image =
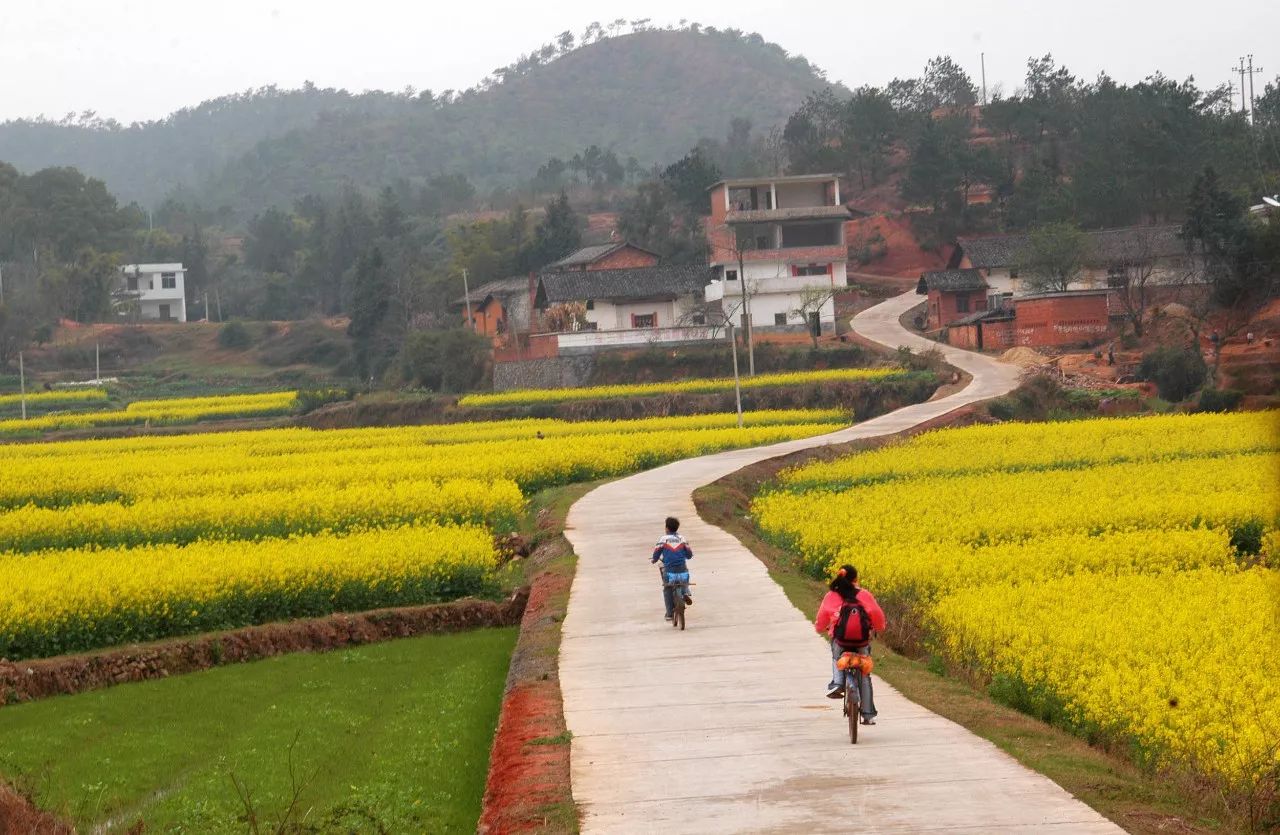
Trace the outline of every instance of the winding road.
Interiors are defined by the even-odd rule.
[[[966,405],[1005,393],[1017,384],[1018,369],[966,351],[943,348],[948,361],[974,377],[963,391],[912,406],[825,436],[681,461],[604,485],[579,500],[569,512],[566,534],[580,557],[563,628],[560,668],[566,723],[572,734],[572,788],[586,833],[741,833],[826,832],[1117,833],[1123,831],[1042,775],[1030,770],[971,732],[905,699],[882,680],[875,681],[879,722],[849,746],[838,703],[824,698],[831,662],[824,644],[751,552],[728,533],[697,518],[692,491],[751,464],[811,447],[897,433]],[[662,619],[661,588],[647,559],[667,514],[678,515],[693,549],[694,604],[685,633],[674,630]],[[898,318],[920,300],[910,292],[866,311],[853,320],[856,333],[889,347],[939,347],[901,328]]]

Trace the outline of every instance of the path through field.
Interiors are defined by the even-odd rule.
[[[959,394],[906,408],[827,436],[682,461],[605,485],[578,501],[569,513],[567,534],[580,558],[563,629],[560,671],[567,725],[572,732],[572,786],[586,833],[625,832],[705,833],[844,832],[1102,833],[1122,831],[1068,793],[963,728],[906,700],[881,680],[875,681],[879,721],[850,746],[838,703],[824,698],[831,663],[825,646],[752,554],[731,535],[698,519],[691,497],[695,489],[756,462],[810,447],[898,432],[972,402],[998,395],[1016,386],[1017,369],[965,351],[945,349],[949,362],[973,374],[973,382]],[[647,560],[667,514],[679,516],[696,555],[691,565],[695,587],[687,632],[680,633],[663,621],[659,577]],[[888,346],[937,347],[899,327],[898,316],[920,301],[911,292],[866,311],[855,319],[857,333]]]

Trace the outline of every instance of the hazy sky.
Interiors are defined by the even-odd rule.
[[[578,35],[591,20],[650,18],[659,25],[685,18],[710,25],[754,31],[824,68],[832,79],[854,86],[918,73],[928,57],[947,52],[979,78],[979,53],[986,51],[988,80],[1011,91],[1019,85],[1027,57],[1051,52],[1080,76],[1091,78],[1104,68],[1120,80],[1136,81],[1158,69],[1179,79],[1192,74],[1205,87],[1227,82],[1239,56],[1253,51],[1256,63],[1268,70],[1258,81],[1276,78],[1280,69],[1280,0],[1208,3],[1203,0],[1086,0],[1052,4],[1038,0],[902,0],[895,2],[780,3],[739,0],[729,3],[663,0],[647,2],[414,2],[391,0],[0,0],[0,119],[43,114],[52,118],[88,109],[125,121],[155,118],[207,98],[273,83],[294,88],[304,81],[351,89],[462,89],[568,28]]]

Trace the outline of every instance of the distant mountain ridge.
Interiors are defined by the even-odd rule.
[[[783,123],[808,93],[831,85],[807,61],[755,36],[733,31],[695,31],[648,30],[601,39],[446,101],[426,95],[375,92],[360,94],[309,87],[286,91],[270,88],[212,100],[159,121],[126,127],[96,122],[84,124],[20,120],[0,124],[0,159],[28,171],[53,165],[72,165],[104,181],[123,199],[154,205],[178,189],[213,209],[224,205],[239,214],[288,203],[308,192],[332,192],[348,184],[371,189],[400,180],[421,181],[438,174],[464,174],[480,187],[519,186],[550,156],[568,157],[592,144],[610,148],[623,160],[633,156],[643,165],[672,161],[703,137],[722,137],[735,117],[748,117],[759,132]]]

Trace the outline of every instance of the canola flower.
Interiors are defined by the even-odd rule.
[[[852,416],[837,410],[753,413],[739,430],[733,414],[613,422],[527,421],[332,431],[290,429],[0,446],[0,656],[28,657],[304,615],[444,599],[494,588],[493,534],[513,528],[529,490],[630,472],[682,457],[827,433],[849,423]]]
[[[494,571],[498,562],[490,532],[483,527],[425,524],[264,540],[255,543],[202,541],[188,546],[152,545],[130,548],[52,550],[30,555],[0,554],[0,657],[27,658],[335,612],[434,602],[494,591]]]
[[[62,390],[30,392],[25,395],[26,402],[30,405],[56,405],[89,403],[105,401],[109,398],[107,391],[102,388],[82,388]],[[0,394],[0,409],[21,405],[24,396],[20,393],[15,394]]]
[[[938,431],[881,449],[786,471],[752,506],[763,535],[793,552],[816,575],[851,561],[883,600],[925,629],[926,641],[945,657],[992,681],[993,691],[1017,705],[1057,718],[1085,735],[1127,744],[1154,767],[1189,769],[1244,792],[1275,771],[1280,731],[1280,444],[1276,443],[1279,412],[1226,415],[1180,415],[1028,425],[1011,424]]]
[[[159,425],[179,425],[205,420],[283,415],[292,411],[296,404],[296,392],[278,392],[266,394],[136,401],[121,410],[46,415],[25,419],[0,420],[0,435],[66,429],[134,425],[148,423]]]
[[[515,421],[519,426],[503,428],[506,422],[328,431],[296,429],[0,447],[0,508],[17,509],[28,504],[54,509],[87,502],[114,502],[241,495],[322,485],[337,490],[365,483],[447,481],[451,479],[512,480],[527,492],[573,481],[622,474],[691,455],[820,434],[851,422],[849,414],[836,410],[749,413],[744,430],[737,430],[733,414],[578,424],[559,421]]]
[[[471,407],[515,406],[589,400],[638,397],[671,394],[710,394],[734,390],[733,379],[693,379],[680,381],[644,384],[614,385],[556,389],[519,390],[485,394],[471,394],[460,399],[459,405]],[[903,370],[893,368],[865,369],[840,369],[764,374],[741,379],[742,389],[753,389],[833,382],[846,382],[868,380],[882,380],[906,374]]]
[[[1000,583],[963,588],[943,598],[930,613],[930,624],[946,654],[988,675],[1015,681],[1037,709],[1059,710],[1066,721],[1082,732],[1136,742],[1146,760],[1157,767],[1190,766],[1233,786],[1248,785],[1280,766],[1280,630],[1276,607],[1280,597],[1280,572],[1258,568],[1245,571],[1223,567],[1181,572],[1064,578],[1029,584]]]

